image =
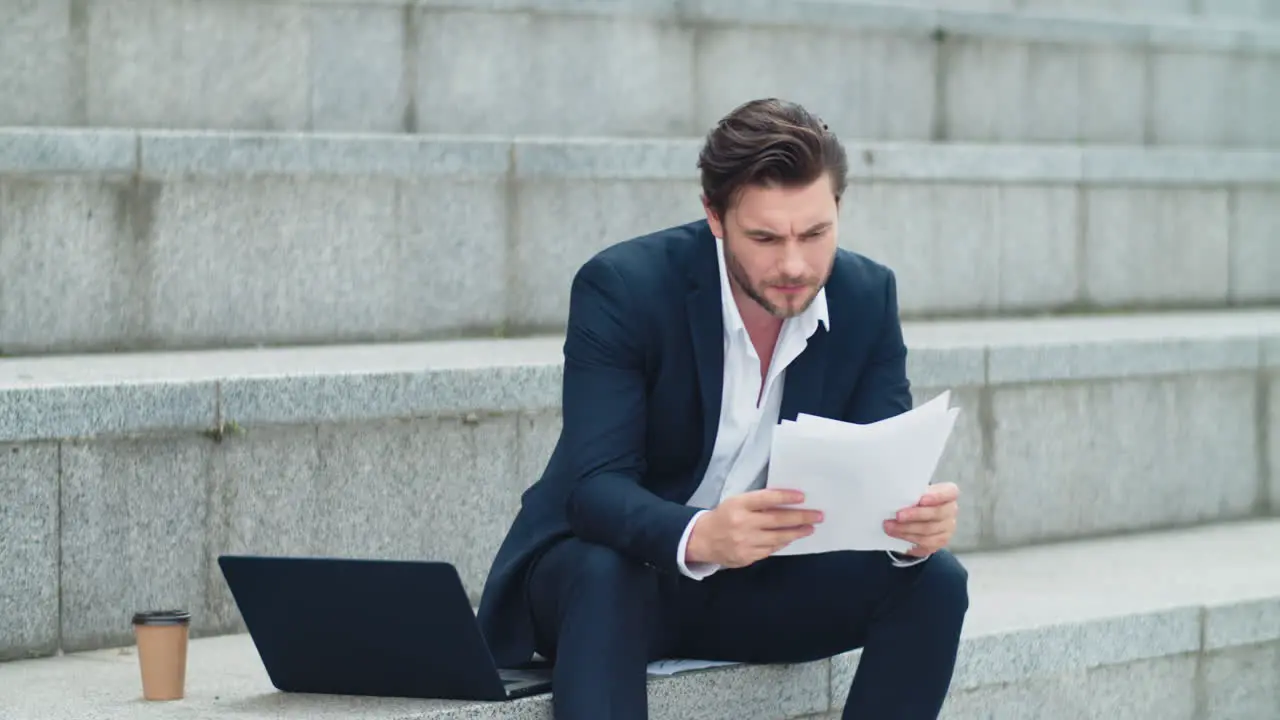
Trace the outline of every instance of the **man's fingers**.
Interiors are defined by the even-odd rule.
[[[900,524],[911,524],[928,523],[940,521],[946,517],[946,510],[942,507],[917,507],[904,510],[898,512],[894,520]]]
[[[774,488],[767,488],[744,493],[737,498],[743,507],[749,510],[756,511],[782,506],[799,504],[804,502],[804,494],[799,491]]]
[[[814,531],[813,525],[799,525],[768,531],[761,534],[761,546],[782,547],[797,539],[811,535]]]
[[[775,529],[786,528],[804,525],[812,525],[823,521],[823,515],[820,511],[800,509],[775,509],[758,512],[760,523],[759,527],[763,529]]]
[[[943,505],[954,502],[959,498],[960,492],[958,486],[953,483],[941,483],[930,486],[921,499],[918,505],[927,507],[932,506]]]
[[[958,504],[953,502],[937,506],[917,506],[899,511],[894,519],[901,523],[914,523],[935,522],[955,517],[958,512]]]
[[[906,516],[913,511],[918,511],[923,508],[937,507],[957,504],[960,494],[958,486],[953,483],[941,483],[929,487],[917,504],[900,510],[898,519],[904,521],[910,519]]]
[[[893,531],[900,534],[908,534],[926,536],[934,535],[941,531],[951,531],[958,525],[956,517],[945,517],[935,521],[904,523],[893,520],[885,521],[886,531]]]
[[[927,543],[954,532],[955,526],[953,522],[946,521],[930,523],[906,525],[892,521],[887,521],[885,525],[886,534],[896,538],[915,543]]]
[[[798,539],[812,534],[814,530],[813,525],[802,525],[767,531],[759,533],[751,544],[754,549],[765,550],[770,554]]]

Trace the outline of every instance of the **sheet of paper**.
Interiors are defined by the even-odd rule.
[[[804,415],[775,427],[767,486],[794,489],[806,493],[803,507],[821,510],[825,516],[812,535],[794,542],[776,554],[793,555],[843,550],[887,550],[906,552],[912,544],[886,535],[882,525],[899,510],[917,503],[931,482],[960,410],[949,406],[950,392],[944,392],[929,402],[881,422],[863,425]]]
[[[857,432],[856,428],[876,427],[881,429],[890,428],[910,422],[921,415],[945,415],[950,409],[950,400],[951,390],[946,390],[924,404],[916,406],[911,410],[870,425],[863,425],[845,422],[829,418],[802,414],[798,415],[795,423],[811,426],[820,426],[836,429],[841,432]]]
[[[651,676],[668,676],[691,671],[739,664],[735,662],[688,659],[664,659],[649,663],[647,672]]]

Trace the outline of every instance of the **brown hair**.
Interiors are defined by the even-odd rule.
[[[837,201],[844,192],[847,181],[847,158],[844,148],[825,123],[798,104],[773,98],[749,101],[726,115],[708,135],[698,160],[703,191],[710,209],[722,218],[743,188],[751,185],[793,187],[809,185],[828,172]]]

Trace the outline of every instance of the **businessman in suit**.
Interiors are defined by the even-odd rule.
[[[951,484],[935,484],[920,501],[884,523],[887,534],[913,542],[910,554],[853,551],[774,557],[776,551],[813,530],[823,517],[795,491],[765,487],[771,432],[778,422],[804,413],[858,423],[879,421],[911,409],[894,275],[888,268],[838,246],[838,211],[848,172],[845,150],[825,125],[797,104],[771,99],[748,102],[728,115],[709,133],[699,159],[706,219],[617,243],[586,261],[573,278],[564,353],[562,433],[542,477],[530,487],[486,581],[478,618],[500,666],[528,664],[535,652],[553,662],[553,706],[558,720],[638,719],[647,717],[646,663],[667,656],[763,663],[809,662],[860,647],[864,650],[843,717],[893,720],[936,719],[948,691],[968,600],[966,570],[946,549],[955,528],[958,490]]]

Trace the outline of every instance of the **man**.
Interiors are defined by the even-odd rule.
[[[481,599],[480,622],[500,666],[520,666],[536,652],[553,662],[553,706],[559,720],[639,719],[647,716],[646,663],[667,656],[763,663],[809,661],[864,648],[843,717],[907,720],[937,717],[948,690],[968,600],[966,571],[945,548],[955,529],[957,489],[942,483],[885,525],[887,533],[915,544],[908,557],[881,552],[844,552],[770,557],[823,519],[795,492],[764,487],[772,429],[781,420],[805,413],[858,423],[873,423],[911,408],[894,276],[886,267],[837,246],[838,208],[846,180],[846,153],[826,126],[796,104],[765,99],[739,106],[711,131],[699,159],[706,219],[609,246],[584,264],[573,279],[564,352],[563,431],[543,476],[524,495],[521,510],[497,555]]]

